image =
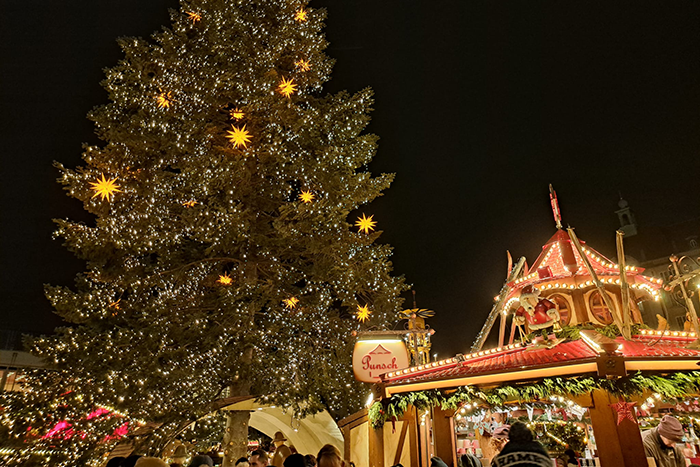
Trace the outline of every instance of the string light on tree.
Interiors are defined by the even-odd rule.
[[[315,195],[309,190],[303,190],[299,195],[299,199],[303,202],[309,204],[307,203],[311,203],[315,198]]]
[[[92,198],[99,196],[104,200],[111,201],[111,197],[116,193],[122,191],[118,189],[121,187],[115,183],[118,177],[107,180],[103,174],[101,179],[98,179],[97,182],[91,182],[92,187],[91,188],[95,193]]]
[[[359,218],[355,224],[356,227],[358,227],[360,232],[365,232],[367,235],[370,231],[374,231],[377,223],[376,221],[373,221],[373,215],[368,217],[364,214]]]
[[[293,77],[288,80],[283,77],[281,82],[278,87],[278,91],[285,97],[289,98],[296,90],[297,86],[294,82]]]
[[[241,128],[232,125],[232,130],[227,131],[227,137],[232,143],[235,148],[246,148],[248,143],[251,141],[252,137],[249,131],[246,130],[246,124]]]

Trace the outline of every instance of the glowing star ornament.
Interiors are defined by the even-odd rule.
[[[200,14],[196,12],[186,12],[187,15],[192,22],[193,24],[202,19],[201,14]]]
[[[193,200],[191,200],[184,203],[183,204],[184,207],[188,208],[193,207],[197,204],[198,204],[197,201]]]
[[[227,274],[229,273],[223,273],[225,274],[219,276],[218,280],[216,282],[222,285],[231,285],[232,283],[232,278]]]
[[[283,300],[284,305],[290,310],[295,309],[299,301],[296,297],[291,297]]]
[[[633,412],[633,408],[636,403],[634,402],[626,402],[620,399],[620,402],[610,405],[616,412],[618,417],[617,420],[617,425],[621,425],[619,424],[626,419],[628,419],[634,423],[636,423]]]
[[[249,131],[247,131],[245,125],[241,128],[232,125],[232,130],[234,131],[229,130],[227,137],[232,143],[235,148],[241,147],[245,148],[247,147],[247,143],[251,141],[252,137]]]
[[[156,98],[157,104],[159,108],[164,109],[169,109],[173,103],[172,94],[171,92],[164,92],[161,90],[160,94]]]
[[[308,20],[308,11],[303,8],[300,8],[295,14],[295,20],[299,22],[304,22]]]
[[[371,313],[367,304],[363,306],[357,305],[357,320],[361,322],[362,323],[366,322],[368,320]]]
[[[315,196],[311,191],[307,190],[303,190],[299,195],[299,199],[303,202],[306,203],[311,203],[315,198]]]
[[[117,177],[107,180],[103,174],[101,179],[99,179],[95,182],[91,182],[92,187],[91,188],[95,193],[92,198],[99,196],[104,200],[111,201],[111,197],[117,192],[122,192],[119,189],[120,186],[116,184]]]
[[[295,66],[301,71],[309,71],[311,67],[310,62],[307,60],[302,59],[295,62]]]
[[[367,218],[364,213],[360,219],[359,217],[354,226],[359,227],[359,231],[364,232],[368,234],[369,232],[374,230],[377,223],[376,221],[373,221],[373,215]]]
[[[230,111],[230,113],[231,119],[240,120],[244,118],[245,117],[245,113],[241,110],[238,108],[236,108]]]
[[[297,86],[294,82],[293,77],[288,80],[283,77],[282,80],[277,89],[283,96],[289,98],[296,90]]]

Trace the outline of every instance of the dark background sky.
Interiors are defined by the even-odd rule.
[[[580,236],[604,254],[614,256],[615,209],[621,192],[636,212],[641,229],[700,216],[700,162],[700,1],[655,2],[378,0],[318,0],[311,5],[328,7],[327,36],[331,44],[326,53],[338,60],[328,92],[372,86],[377,96],[370,130],[381,137],[379,153],[370,167],[375,173],[396,172],[396,181],[384,196],[363,211],[374,215],[384,233],[381,240],[395,246],[394,269],[416,287],[419,306],[434,309],[435,347],[442,354],[467,351],[506,275],[506,248],[533,261],[554,229],[548,198],[548,183],[553,183],[559,195],[565,223],[575,225]],[[114,39],[120,36],[146,36],[168,22],[167,7],[177,7],[176,0],[5,0],[0,17],[0,190],[1,329],[48,332],[58,323],[42,293],[42,283],[69,285],[83,265],[51,238],[53,217],[86,218],[79,203],[63,195],[52,160],[73,167],[80,164],[81,142],[97,143],[85,115],[93,106],[107,102],[100,84],[103,68],[115,65],[121,54]]]

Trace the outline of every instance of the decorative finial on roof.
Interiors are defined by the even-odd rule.
[[[561,215],[559,207],[556,193],[551,184],[549,185],[550,195],[550,200],[557,229],[562,229],[561,219]]]

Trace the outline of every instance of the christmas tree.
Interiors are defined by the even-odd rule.
[[[324,54],[323,12],[297,0],[183,0],[180,11],[172,12],[172,25],[147,39],[129,38],[119,40],[126,57],[107,72],[104,84],[111,102],[90,112],[104,146],[84,148],[84,166],[73,170],[58,164],[66,190],[94,216],[94,226],[60,219],[56,235],[64,240],[66,247],[88,264],[73,288],[49,286],[46,293],[67,326],[54,335],[33,341],[33,351],[59,371],[75,393],[90,395],[72,414],[74,422],[93,406],[107,407],[130,419],[156,423],[156,430],[145,442],[150,453],[156,453],[184,426],[210,412],[212,402],[223,397],[252,395],[288,410],[291,417],[300,418],[326,409],[337,419],[359,408],[369,390],[353,380],[350,364],[353,331],[369,327],[382,328],[395,319],[405,283],[391,274],[390,246],[375,243],[379,233],[371,213],[357,210],[382,194],[394,177],[388,173],[373,178],[366,168],[376,151],[377,137],[364,133],[373,96],[369,89],[353,94],[322,95],[322,86],[331,73],[332,61]],[[227,461],[245,453],[248,412],[231,414],[224,442]],[[32,392],[49,404],[56,384]]]

